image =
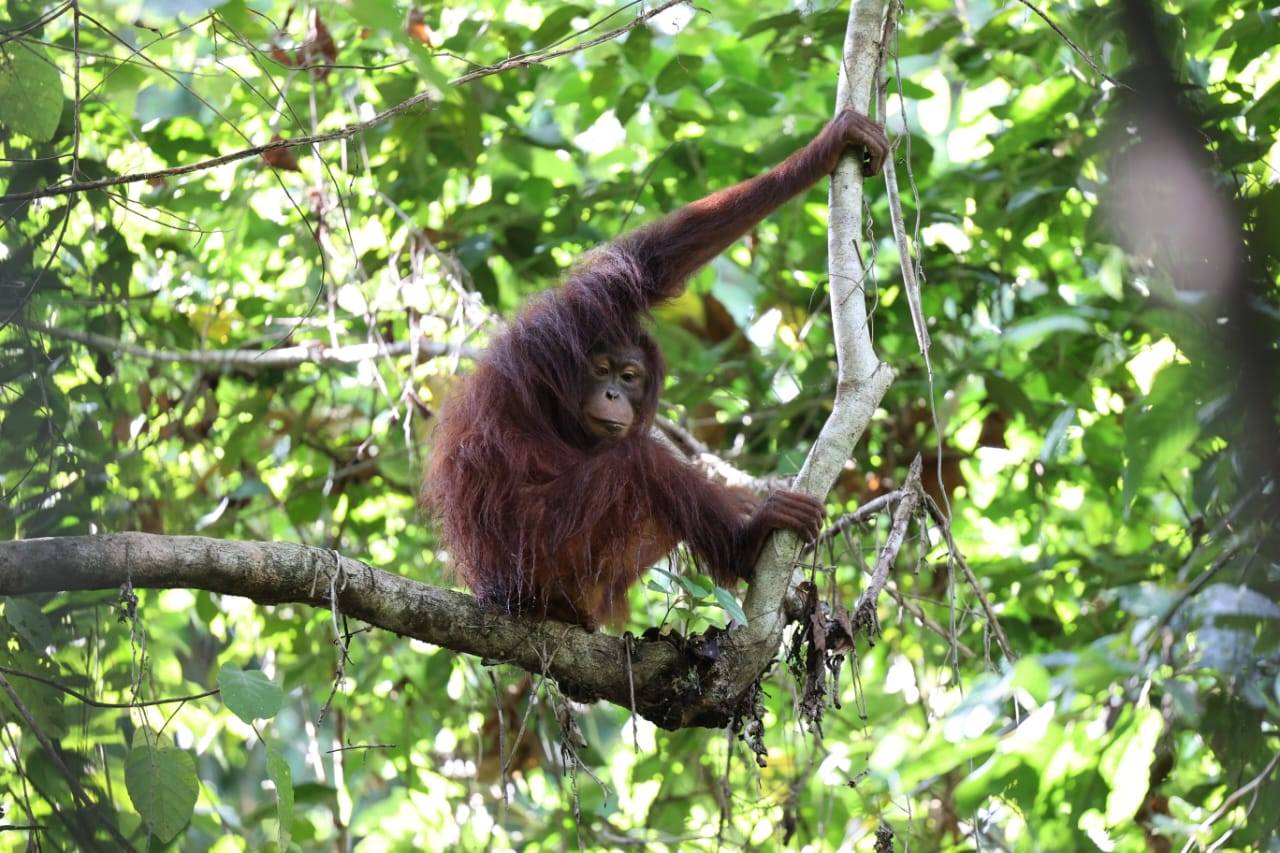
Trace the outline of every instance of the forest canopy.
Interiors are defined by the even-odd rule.
[[[1274,0],[856,3],[872,37],[846,57],[847,2],[278,2],[274,0],[9,0],[0,14],[0,849],[337,849],[1274,850],[1280,822],[1280,8]],[[788,624],[774,666],[734,673],[738,639],[761,627],[747,586],[720,587],[677,551],[632,589],[626,635],[495,617],[458,589],[438,524],[417,505],[434,419],[504,324],[598,244],[774,166],[824,127],[854,66],[870,70],[860,94],[894,146],[887,175],[867,178],[845,243],[865,290],[865,321],[845,326],[846,273],[828,265],[828,235],[842,233],[824,181],[756,226],[656,312],[651,327],[668,360],[656,432],[717,482],[758,492],[791,482],[839,406],[847,334],[863,335],[887,370],[851,454],[836,461],[819,542],[768,570],[785,587]]]

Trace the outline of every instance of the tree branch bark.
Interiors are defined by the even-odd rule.
[[[893,371],[876,357],[869,331],[865,298],[866,269],[861,251],[863,186],[860,158],[846,154],[832,176],[829,191],[828,261],[831,305],[837,360],[837,385],[833,408],[792,487],[820,497],[827,494],[893,380]],[[744,607],[750,623],[739,631],[731,650],[744,649],[746,657],[730,669],[729,681],[713,686],[724,697],[741,695],[775,657],[786,621],[784,605],[799,544],[795,535],[781,531],[771,538],[757,565]],[[885,0],[854,0],[848,21],[837,90],[836,113],[849,107],[866,114],[878,71]]]
[[[491,611],[466,594],[435,587],[384,571],[329,550],[282,542],[227,541],[202,537],[126,533],[100,536],[60,537],[0,542],[0,596],[66,591],[116,589],[127,583],[138,589],[190,588],[246,597],[260,604],[299,604],[333,609],[393,633],[477,656],[490,663],[508,663],[553,677],[569,696],[584,701],[603,699],[628,709],[633,706],[624,640],[560,622],[527,620]],[[726,664],[695,653],[680,636],[635,641],[630,656],[635,711],[658,725],[672,729],[695,725],[723,726],[732,714],[708,701],[698,686],[711,670]],[[336,602],[329,600],[330,581],[336,574]]]

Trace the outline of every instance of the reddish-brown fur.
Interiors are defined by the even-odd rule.
[[[660,221],[618,239],[587,256],[558,289],[538,296],[491,346],[475,372],[441,412],[422,498],[440,519],[456,573],[479,599],[497,608],[595,626],[625,617],[627,590],[653,562],[684,541],[700,565],[723,585],[750,574],[760,546],[772,529],[812,527],[813,500],[789,493],[771,494],[748,518],[740,496],[708,480],[649,435],[666,371],[663,355],[643,324],[652,306],[679,293],[690,275],[784,202],[831,172],[848,144],[865,145],[869,156],[866,172],[875,173],[888,149],[881,130],[865,117],[848,111],[829,124],[812,142],[773,170],[695,202]],[[623,438],[601,440],[588,432],[582,416],[582,372],[593,350],[609,345],[640,348],[648,378],[632,427]]]

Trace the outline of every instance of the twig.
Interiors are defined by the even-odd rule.
[[[633,745],[635,755],[639,756],[639,743],[638,738],[639,718],[636,712],[635,703],[635,696],[634,675],[632,665],[632,649],[634,642],[634,636],[628,631],[624,636],[624,647],[626,651],[626,661],[631,714],[632,716],[631,722],[633,731]]]
[[[117,703],[105,702],[93,699],[74,689],[42,676],[0,665],[0,672],[17,677],[41,683],[60,691],[91,707],[110,709],[128,709],[186,702],[204,698],[218,694],[220,689],[213,689],[197,694],[137,702]]]
[[[525,56],[518,56],[465,74],[450,81],[450,85],[459,86],[481,78],[513,69],[541,63],[590,48],[606,42],[626,33],[652,18],[675,6],[690,2],[690,0],[666,0],[668,1],[639,15],[627,24],[606,32],[595,38],[560,50]]]
[[[414,95],[366,120],[326,133],[276,140],[194,163],[164,169],[110,176],[89,181],[74,182],[0,196],[0,204],[81,193],[124,184],[155,181],[206,170],[230,163],[276,151],[346,139],[367,131],[388,119],[433,100],[435,92],[425,91]],[[689,0],[669,0],[665,3],[639,15],[627,24],[585,42],[564,49],[535,56],[517,57],[472,71],[450,81],[450,85],[459,86],[512,69],[536,64],[569,55],[619,37],[672,7]]]
[[[500,769],[500,783],[503,808],[507,808],[508,802],[507,783],[508,779],[507,768],[505,717],[503,709],[503,699],[500,688],[492,667],[488,667],[486,671],[495,696],[495,707],[498,731],[498,754]]]
[[[1028,0],[1017,0],[1043,20],[1079,57],[1085,61],[1094,72],[1113,85],[1120,87],[1124,86],[1100,68],[1088,53],[1072,40],[1044,11]]]
[[[34,735],[56,769],[66,780],[74,796],[86,811],[97,815],[99,823],[121,849],[131,851],[135,849],[119,831],[96,806],[75,776],[66,765],[61,755],[33,717],[19,695],[5,677],[0,674],[0,689],[5,693],[30,732]]]
[[[37,18],[16,27],[0,29],[0,47],[9,42],[18,38],[51,22],[66,13],[73,5],[69,0],[46,12]]]
[[[859,506],[855,511],[843,514],[823,530],[815,541],[806,544],[802,550],[802,554],[808,554],[853,526],[864,522],[899,501],[907,495],[907,488],[902,488],[880,495]]]
[[[746,488],[758,494],[789,487],[792,479],[782,476],[771,476],[757,477],[735,466],[712,451],[684,427],[665,417],[659,416],[655,419],[655,432],[668,440],[689,459],[702,467],[716,479],[730,486]]]
[[[875,601],[887,582],[889,572],[896,562],[909,523],[915,514],[923,494],[921,481],[922,460],[918,454],[911,464],[902,492],[904,493],[895,510],[891,528],[879,555],[870,580],[853,608],[855,617],[870,608],[874,611]]]
[[[1200,832],[1206,830],[1225,815],[1234,804],[1261,785],[1280,765],[1280,752],[1277,752],[1258,775],[1228,796],[1220,806],[1216,809],[1197,827]],[[1180,853],[1187,853],[1196,841],[1194,831]]]
[[[894,585],[886,584],[885,590],[895,602],[915,619],[921,625],[955,647],[960,654],[967,658],[972,658],[974,654],[973,650],[968,647],[955,636],[927,614],[923,609],[907,598],[905,594]]]
[[[978,599],[987,618],[988,624],[995,636],[1002,653],[1010,663],[1016,662],[1017,657],[1012,650],[1011,645],[985,593],[982,589],[975,575],[954,540],[949,523],[932,497],[926,494],[925,499],[929,514],[939,526],[946,540],[950,556],[961,569],[969,585]]]
[[[1161,617],[1148,636],[1157,636],[1164,628],[1168,626],[1179,609],[1204,588],[1212,578],[1216,576],[1244,547],[1240,544],[1235,544],[1225,549],[1205,572],[1199,576],[1181,592],[1177,598]],[[1260,546],[1265,537],[1259,537]]]
[[[326,750],[326,754],[331,754],[340,752],[360,750],[387,749],[392,749],[396,748],[396,744],[390,744],[376,743],[374,744],[362,744],[334,747]]]

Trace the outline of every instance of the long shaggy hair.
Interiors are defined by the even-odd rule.
[[[441,522],[457,577],[483,602],[508,612],[533,612],[578,621],[613,622],[625,613],[625,592],[644,569],[676,544],[660,520],[677,511],[696,518],[699,507],[678,489],[680,478],[661,476],[672,463],[682,464],[649,436],[666,370],[660,349],[641,321],[648,311],[644,272],[631,255],[605,247],[589,256],[559,289],[538,296],[491,346],[473,374],[442,408],[422,498]],[[648,379],[630,431],[621,439],[602,442],[592,436],[583,419],[583,368],[598,347],[630,344],[641,350]]]
[[[848,144],[870,144],[881,158],[889,147],[880,130],[865,117],[847,111],[805,147],[769,172],[715,193],[590,254],[560,287],[533,300],[489,351],[441,413],[421,499],[441,521],[456,575],[484,602],[506,611],[538,614],[591,625],[619,619],[626,611],[626,590],[648,566],[684,540],[696,561],[723,584],[747,575],[764,532],[779,526],[805,526],[804,512],[779,512],[745,521],[742,495],[707,480],[649,436],[665,374],[664,359],[644,324],[652,306],[681,292],[687,278],[779,205],[830,173]],[[594,350],[628,346],[642,351],[648,378],[630,430],[622,438],[597,439],[584,423],[584,373]]]

